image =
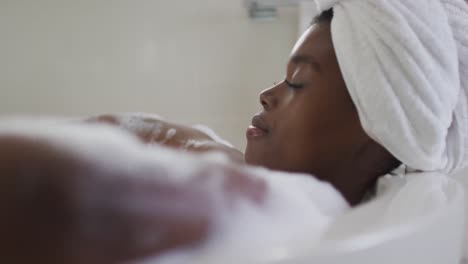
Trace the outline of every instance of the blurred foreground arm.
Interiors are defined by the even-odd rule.
[[[213,219],[213,198],[206,186],[204,173],[184,184],[164,175],[158,175],[158,170],[144,169],[133,175],[128,171],[99,166],[99,161],[85,158],[63,149],[57,148],[52,144],[13,135],[0,135],[0,263],[77,264],[105,264],[117,263],[163,252],[171,249],[190,246],[203,241],[208,236]],[[263,185],[233,170],[225,170],[224,177],[225,195],[248,197],[253,200],[261,200],[264,194]],[[223,167],[214,168],[222,172]]]

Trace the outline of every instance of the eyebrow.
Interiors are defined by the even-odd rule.
[[[313,67],[316,71],[320,71],[321,70],[321,66],[313,56],[307,55],[303,55],[299,54],[301,55],[296,55],[294,56],[290,59],[292,63],[297,64],[308,64]]]

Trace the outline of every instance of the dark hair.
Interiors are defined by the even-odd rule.
[[[317,16],[313,19],[312,24],[314,24],[324,22],[331,22],[333,18],[334,14],[334,13],[333,9],[328,9]]]

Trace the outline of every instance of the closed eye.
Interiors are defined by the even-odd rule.
[[[305,86],[302,84],[297,84],[289,82],[286,78],[284,81],[289,88],[296,89],[301,89]]]

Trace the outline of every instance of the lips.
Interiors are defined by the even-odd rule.
[[[261,115],[255,115],[252,120],[252,124],[247,130],[247,138],[252,139],[260,138],[268,134],[269,133],[269,129],[266,123],[262,117]]]
[[[260,114],[258,114],[254,116],[252,120],[252,126],[257,128],[267,133],[269,132],[269,129],[266,123]]]

